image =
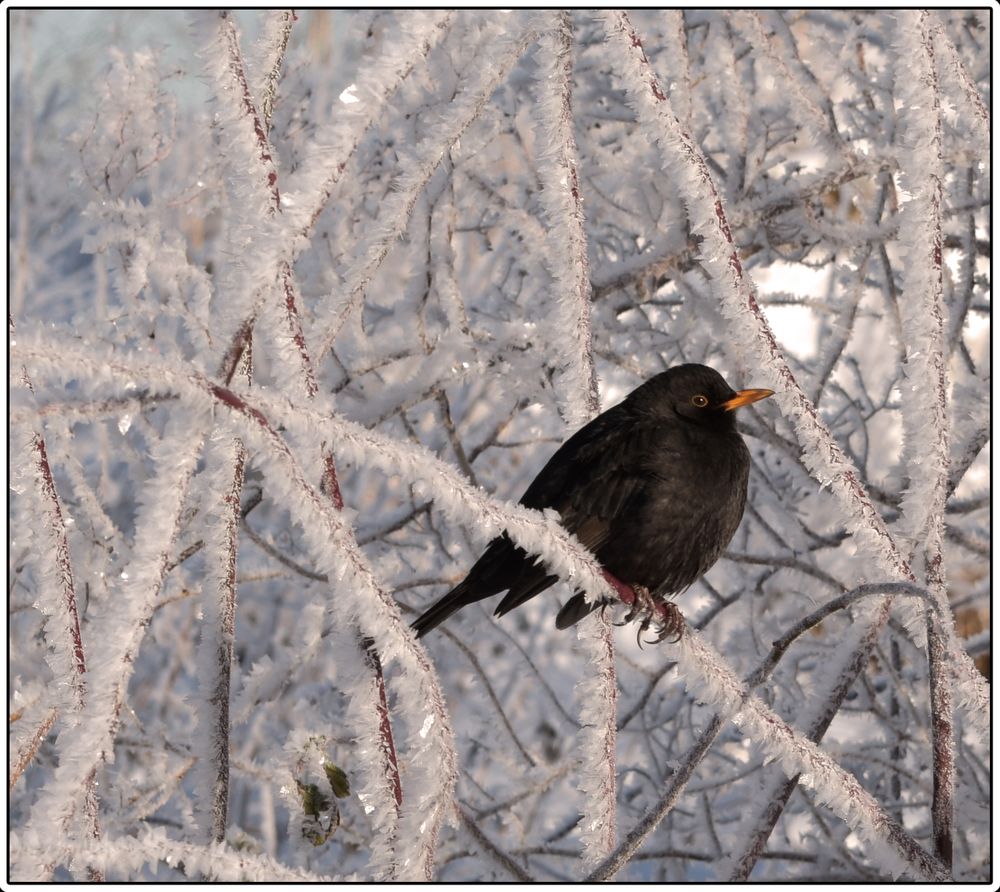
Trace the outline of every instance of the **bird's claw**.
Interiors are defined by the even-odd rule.
[[[679,608],[671,601],[661,601],[654,599],[648,587],[635,583],[631,587],[636,596],[630,607],[629,611],[619,625],[624,625],[638,619],[637,642],[641,649],[643,643],[642,636],[652,624],[656,630],[656,636],[652,640],[653,644],[659,643],[670,637],[674,643],[680,640],[685,626],[685,620]]]

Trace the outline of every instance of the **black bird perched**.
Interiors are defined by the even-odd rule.
[[[734,410],[772,395],[773,391],[761,389],[734,391],[716,371],[701,364],[683,364],[656,375],[631,392],[625,400],[589,422],[559,448],[523,494],[520,503],[534,509],[555,508],[563,526],[593,553],[607,572],[635,591],[649,619],[654,604],[688,587],[717,561],[737,529],[745,508],[750,461],[748,451],[736,428]],[[539,559],[514,544],[505,531],[491,542],[466,577],[412,624],[419,638],[461,608],[508,589],[494,613],[500,617],[555,583],[559,577],[547,573]],[[599,606],[577,591],[558,613],[555,626],[567,629]]]

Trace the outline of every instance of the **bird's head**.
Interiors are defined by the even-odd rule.
[[[677,416],[696,425],[723,431],[735,429],[735,409],[771,396],[773,391],[765,389],[734,390],[717,371],[699,364],[683,364],[671,368],[651,378],[629,397],[641,411],[660,415]]]

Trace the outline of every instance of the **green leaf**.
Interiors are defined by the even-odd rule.
[[[347,798],[350,794],[350,788],[348,779],[346,774],[342,769],[330,762],[324,763],[324,769],[334,795],[338,798]]]
[[[329,799],[321,792],[317,785],[312,783],[304,784],[296,779],[296,783],[305,814],[314,817],[318,817],[323,813],[329,810],[331,804]]]

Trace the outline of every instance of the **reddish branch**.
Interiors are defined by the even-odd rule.
[[[321,489],[332,501],[337,510],[343,510],[344,504],[335,465],[332,450],[324,452],[323,459],[324,469],[321,481]]]
[[[919,318],[929,345],[929,355],[916,357],[914,344],[908,347],[907,364],[916,359],[916,378],[924,367],[929,373],[931,429],[923,447],[918,443],[913,446],[937,456],[928,507],[911,509],[917,516],[911,527],[923,543],[925,574],[931,591],[937,600],[940,611],[926,611],[932,728],[933,786],[931,813],[936,854],[951,867],[955,778],[952,692],[949,665],[947,622],[948,601],[943,569],[942,547],[945,507],[948,495],[948,378],[945,355],[946,344],[943,306],[942,219],[943,186],[941,176],[943,135],[937,66],[928,11],[915,12],[920,58],[914,61],[920,73],[918,81],[926,90],[920,104],[928,104],[933,118],[913,117],[909,126],[927,149],[917,149],[928,156],[930,170],[920,180],[913,205],[930,236],[929,244],[923,242],[918,249],[927,252],[931,273],[927,281],[917,281],[915,298],[924,303]],[[923,408],[915,404],[910,406],[911,413]],[[910,512],[904,502],[904,516]]]
[[[397,814],[402,805],[402,791],[397,759],[391,726],[382,666],[373,639],[366,637],[361,641],[365,652],[365,659],[375,678],[378,697],[377,709],[380,721],[380,746],[385,764],[389,769],[388,776],[392,785]]]
[[[239,37],[234,23],[227,11],[220,11],[220,17],[223,21],[222,32],[226,44],[229,57],[229,67],[240,93],[240,101],[245,115],[252,125],[260,162],[264,170],[266,185],[271,197],[271,214],[276,213],[280,208],[280,196],[277,184],[277,175],[265,128],[256,109],[239,45]]]
[[[56,539],[56,560],[63,602],[69,622],[69,630],[72,641],[74,676],[73,683],[78,709],[83,707],[85,683],[83,678],[86,667],[68,545],[61,507],[48,460],[44,441],[40,435],[33,434],[33,447],[37,454],[37,464],[41,492],[51,514],[52,532]]]
[[[51,707],[24,745],[19,749],[16,760],[11,765],[8,774],[8,791],[12,791],[17,781],[32,761],[39,748],[50,732],[59,714],[59,709]],[[8,721],[12,724],[15,718],[11,717]]]
[[[218,597],[220,604],[215,663],[218,673],[208,698],[215,712],[210,730],[217,773],[212,792],[210,833],[213,842],[220,843],[225,839],[228,809],[231,669],[235,635],[237,548],[246,455],[243,445],[237,441],[232,480],[228,490],[223,497],[225,533],[223,553],[216,557],[225,560],[225,574],[221,580],[218,593],[209,593],[209,597]]]

